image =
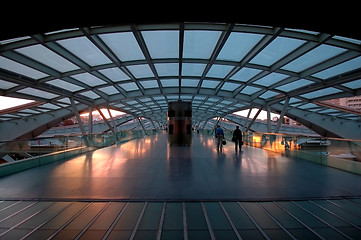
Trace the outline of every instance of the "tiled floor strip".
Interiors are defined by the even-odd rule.
[[[342,199],[291,201],[250,202],[232,202],[228,201],[216,202],[101,202],[11,201],[0,201],[0,239],[132,239],[136,240],[143,239],[194,239],[198,240],[207,239],[326,239],[361,239],[361,197],[353,199]]]

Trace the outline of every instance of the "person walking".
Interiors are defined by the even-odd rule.
[[[221,129],[220,125],[217,125],[216,131],[215,133],[217,140],[217,151],[221,150],[222,152],[222,142],[224,138],[224,132],[222,128]]]
[[[242,137],[242,132],[239,128],[239,126],[236,126],[236,128],[233,132],[232,142],[233,140],[235,143],[235,148],[236,152],[238,147],[239,147],[240,152],[243,144]]]

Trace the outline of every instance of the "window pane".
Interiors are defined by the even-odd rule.
[[[299,96],[309,99],[316,98],[333,94],[341,92],[341,90],[331,87],[322,89],[312,92],[301,95]]]
[[[286,84],[276,88],[276,89],[287,92],[297,89],[310,84],[314,82],[307,80],[303,79],[299,79],[301,80],[294,81],[290,83]]]
[[[220,82],[219,81],[207,80],[203,80],[202,84],[202,88],[213,88],[217,87]]]
[[[149,66],[145,64],[141,64],[143,65],[136,65],[128,66],[129,71],[133,74],[135,78],[141,78],[150,77],[154,77],[154,76]]]
[[[262,71],[258,69],[247,68],[243,68],[240,70],[229,79],[240,81],[243,82],[246,82],[256,75]]]
[[[105,83],[104,81],[98,78],[91,74],[87,73],[81,73],[83,74],[78,74],[71,76],[74,78],[92,87],[100,85]]]
[[[119,92],[116,88],[112,86],[108,86],[108,87],[99,88],[99,90],[109,95],[111,95],[119,93]]]
[[[262,89],[259,88],[250,86],[246,86],[241,92],[243,94],[251,95],[252,94],[259,91],[260,90]]]
[[[260,79],[253,83],[268,87],[269,86],[282,80],[289,76],[286,75],[277,73],[271,73]]]
[[[106,76],[108,78],[114,82],[116,82],[124,80],[129,80],[129,77],[122,71],[118,68],[109,68],[111,69],[107,69],[99,70],[99,73],[100,72]]]
[[[241,61],[246,54],[254,47],[263,36],[264,35],[245,33],[240,33],[232,32],[226,42],[217,58],[217,59],[221,60],[240,61]]]
[[[360,68],[361,68],[361,57],[359,57],[346,62],[345,62],[330,68],[320,72],[313,75],[311,75],[319,78],[324,79],[325,79],[341,74],[346,73],[346,72]]]
[[[142,34],[145,41],[151,57],[156,59],[159,58],[178,58],[179,54],[179,35],[178,31],[143,31]]]
[[[79,37],[77,38],[72,38],[58,41],[58,43],[71,52],[77,56],[89,65],[92,66],[110,63],[111,61],[86,37]]]
[[[233,91],[238,87],[241,85],[233,83],[226,82],[226,84],[225,82],[221,89],[224,90],[229,91]]]
[[[213,64],[211,68],[207,74],[207,77],[210,77],[223,78],[235,67],[231,66],[223,65],[219,65]]]
[[[166,63],[162,64],[154,64],[156,69],[159,76],[178,76],[179,74],[179,64],[177,63]]]
[[[49,99],[50,99],[60,96],[55,94],[50,93],[40,90],[32,88],[29,87],[18,91],[20,93],[22,93],[38,97]]]
[[[182,75],[185,76],[202,76],[203,73],[206,66],[206,64],[197,64],[187,63],[183,63],[182,70]]]
[[[209,59],[212,53],[221,33],[222,32],[216,31],[185,31],[184,36],[184,52],[183,57],[185,58],[208,59]]]
[[[33,79],[38,79],[43,78],[48,76],[48,75],[42,72],[38,71],[34,69],[21,64],[11,60],[0,56],[0,64],[1,68],[26,76]]]
[[[145,89],[154,88],[159,88],[158,82],[155,80],[151,80],[147,81],[141,81],[140,83]]]
[[[47,83],[52,85],[55,86],[62,88],[66,90],[74,92],[80,90],[84,89],[84,88],[74,84],[58,79],[54,80],[52,80],[47,82]]]
[[[118,85],[121,86],[124,90],[128,91],[139,90],[139,89],[135,83],[133,82],[129,83],[126,83]]]

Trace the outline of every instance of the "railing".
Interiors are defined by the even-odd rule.
[[[267,133],[249,132],[245,132],[243,135],[243,141],[245,145],[261,148],[266,150],[280,153],[288,157],[305,160],[355,173],[361,174],[361,140],[348,139],[328,138],[309,136]],[[225,138],[229,141],[231,141],[232,135],[232,131],[224,130]],[[203,130],[204,133],[214,135],[214,130]]]

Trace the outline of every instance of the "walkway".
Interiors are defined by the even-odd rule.
[[[214,138],[206,135],[193,135],[193,143],[191,147],[181,146],[168,146],[166,133],[128,142],[121,145],[104,148],[75,158],[71,160],[50,164],[11,175],[0,179],[0,191],[2,200],[32,200],[36,199],[49,200],[140,200],[144,201],[157,200],[163,201],[172,200],[235,200],[239,201],[258,200],[278,200],[327,198],[340,197],[360,197],[361,176],[305,161],[291,159],[284,157],[279,154],[252,147],[244,147],[243,153],[235,153],[233,144],[229,142],[223,152],[216,152]]]

